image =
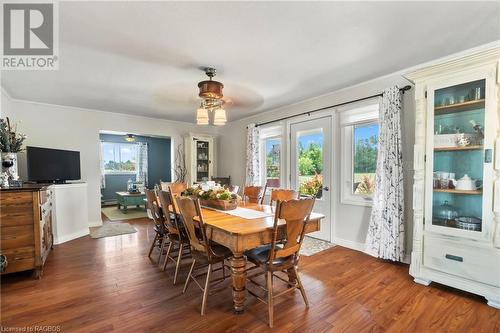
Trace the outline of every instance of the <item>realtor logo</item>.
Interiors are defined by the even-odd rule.
[[[3,50],[2,69],[21,70],[26,70],[41,69],[48,70],[57,69],[58,34],[57,19],[57,3],[49,2],[35,2],[33,3],[4,3],[2,16],[3,20]]]

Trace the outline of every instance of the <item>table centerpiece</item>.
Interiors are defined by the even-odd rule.
[[[226,211],[236,209],[241,198],[236,194],[231,192],[227,189],[219,185],[209,186],[205,184],[200,185],[196,185],[188,188],[182,192],[181,196],[187,196],[197,198],[200,200],[200,204],[203,206]]]

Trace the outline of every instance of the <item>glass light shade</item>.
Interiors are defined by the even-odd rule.
[[[220,108],[218,109],[216,109],[214,113],[214,125],[218,126],[223,125],[225,125],[227,120],[226,116],[226,112],[224,109]]]
[[[204,108],[200,108],[198,109],[197,110],[197,115],[196,120],[198,125],[208,125],[209,123],[208,110]]]

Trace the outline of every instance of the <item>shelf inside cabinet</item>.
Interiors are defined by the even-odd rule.
[[[446,147],[442,147],[434,148],[434,151],[458,151],[475,150],[479,150],[483,149],[483,146],[481,145],[468,145],[470,146]]]
[[[476,195],[480,195],[482,194],[482,190],[466,190],[448,189],[433,189],[434,192],[446,193],[457,194],[463,194]]]
[[[438,115],[452,113],[472,110],[478,108],[484,108],[485,104],[485,99],[480,99],[478,100],[468,101],[461,103],[457,103],[448,105],[440,106],[436,106],[434,109],[435,114]]]

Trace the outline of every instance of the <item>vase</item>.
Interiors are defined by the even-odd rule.
[[[17,153],[7,152],[2,152],[1,155],[2,172],[1,177],[2,175],[2,180],[1,187],[8,187],[13,181],[17,181],[19,177],[18,176]]]

